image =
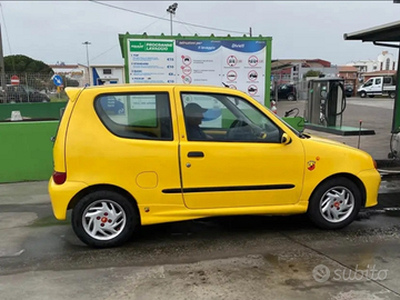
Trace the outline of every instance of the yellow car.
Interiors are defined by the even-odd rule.
[[[69,99],[59,126],[54,146],[54,172],[48,186],[55,217],[60,220],[66,219],[67,210],[72,209],[72,226],[77,236],[86,244],[96,247],[109,247],[119,245],[128,240],[137,226],[186,220],[215,216],[240,215],[285,215],[306,213],[317,226],[326,229],[338,229],[348,225],[355,219],[361,207],[370,207],[377,204],[377,196],[381,178],[370,154],[337,142],[321,139],[297,132],[268,109],[244,93],[236,90],[220,87],[164,84],[160,85],[127,85],[94,87],[66,89]]]

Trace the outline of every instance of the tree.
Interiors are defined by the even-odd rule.
[[[318,77],[323,74],[320,71],[310,70],[305,74],[303,76],[304,78],[311,77]]]
[[[46,74],[53,75],[53,71],[52,68],[43,62],[38,60],[35,60],[27,56],[23,55],[12,55],[4,57],[5,72],[9,72],[20,73],[24,72],[31,73],[41,73]]]

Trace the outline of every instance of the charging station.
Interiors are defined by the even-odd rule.
[[[309,80],[308,98],[306,103],[304,112],[305,128],[320,131],[347,136],[352,135],[374,135],[376,131],[367,129],[351,127],[342,125],[343,119],[343,115],[346,109],[346,101],[344,85],[344,80],[340,78],[321,78],[317,79]]]

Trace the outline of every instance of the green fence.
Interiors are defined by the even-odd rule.
[[[52,154],[53,144],[50,138],[55,135],[59,121],[46,121],[36,122],[30,121],[28,122],[6,122],[0,123],[0,137],[1,141],[0,154],[0,183],[34,180],[48,180],[52,173],[53,167]]]
[[[60,119],[60,113],[62,108],[65,108],[67,102],[53,102],[45,103],[40,102],[36,103],[14,103],[0,104],[0,121],[10,119],[12,111],[20,111],[22,116],[23,117],[27,117],[37,119],[56,119],[56,120]]]

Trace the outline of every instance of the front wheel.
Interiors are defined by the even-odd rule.
[[[112,247],[121,245],[132,237],[135,229],[139,223],[139,215],[133,203],[120,194],[110,191],[96,191],[85,196],[79,201],[73,210],[72,215],[72,226],[75,233],[81,241],[90,246],[101,248]]]
[[[361,91],[360,93],[360,97],[362,98],[366,98],[367,94],[365,91]]]
[[[291,95],[288,95],[287,100],[290,101],[294,101],[295,100],[295,96],[293,94],[289,94]]]
[[[339,229],[347,226],[354,221],[360,210],[362,201],[361,193],[355,183],[346,178],[335,178],[326,181],[317,187],[309,202],[308,215],[314,224],[323,229]]]

